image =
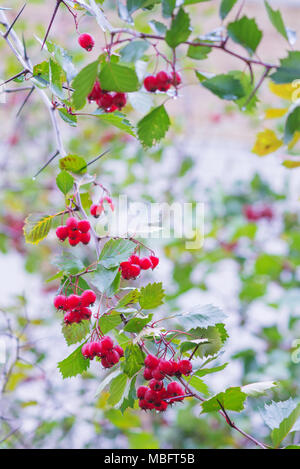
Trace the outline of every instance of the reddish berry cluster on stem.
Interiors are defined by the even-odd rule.
[[[90,34],[84,33],[78,37],[78,42],[81,47],[88,51],[91,51],[93,48],[95,43],[93,38]]]
[[[104,201],[106,201],[110,207],[111,210],[114,211],[114,206],[111,198],[107,196],[99,200],[101,201],[97,204],[92,204],[90,208],[90,212],[93,217],[98,218],[104,210]]]
[[[171,86],[177,87],[181,82],[181,76],[177,72],[169,74],[165,71],[161,71],[155,75],[151,75],[147,76],[144,80],[144,86],[146,90],[150,92],[154,92],[159,91],[164,92],[168,91]]]
[[[120,263],[121,274],[123,278],[127,280],[138,277],[142,269],[143,270],[147,270],[151,268],[152,270],[159,264],[159,260],[156,256],[152,256],[140,258],[140,257],[134,254],[127,261]]]
[[[140,386],[137,390],[137,396],[139,400],[139,407],[144,410],[150,410],[154,409],[162,412],[166,410],[168,406],[173,404],[175,402],[182,401],[185,396],[184,390],[180,384],[176,382],[170,382],[165,389],[163,382],[159,380],[153,379],[149,382],[149,386]]]
[[[269,220],[273,219],[274,215],[272,208],[268,206],[260,207],[256,207],[249,205],[245,205],[243,208],[243,212],[245,217],[250,221],[257,221],[264,218]]]
[[[73,217],[69,217],[66,222],[66,226],[59,226],[56,230],[56,234],[59,240],[64,241],[68,238],[70,246],[75,246],[81,242],[86,245],[88,244],[91,238],[90,229],[90,225],[89,221],[85,220],[81,220],[77,221],[77,219]]]
[[[156,357],[155,355],[149,354],[145,359],[144,365],[145,363],[144,378],[148,380],[154,379],[159,381],[163,379],[167,376],[173,376],[180,377],[183,373],[183,375],[188,376],[192,371],[192,364],[190,360],[181,360],[177,362],[174,360],[168,360]]]
[[[120,110],[125,106],[127,101],[125,93],[115,92],[111,93],[105,90],[101,89],[99,81],[95,82],[95,83],[91,92],[88,96],[88,101],[95,101],[99,107],[108,113],[116,111],[117,109]]]
[[[54,305],[56,309],[60,309],[66,312],[64,316],[64,322],[67,324],[78,323],[83,320],[87,320],[91,318],[92,312],[88,307],[96,302],[96,297],[95,293],[91,290],[85,290],[80,296],[76,294],[72,294],[68,296],[62,295],[63,294],[57,295],[54,299]]]
[[[99,341],[95,341],[84,344],[81,351],[82,351],[83,356],[87,359],[93,360],[94,357],[99,357],[104,368],[110,368],[119,362],[120,358],[124,356],[124,352],[122,348],[118,344],[114,346],[113,340],[108,336],[103,336]]]

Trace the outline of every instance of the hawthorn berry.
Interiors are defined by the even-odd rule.
[[[185,393],[183,388],[176,382],[172,382],[168,384],[167,389],[167,393],[168,397],[170,397],[173,399],[169,402],[171,403],[177,401],[181,401],[185,398],[183,397]],[[177,397],[177,396],[181,396],[182,397]]]
[[[139,256],[133,254],[128,260],[128,262],[133,263],[131,264],[139,265],[139,260],[140,260]]]
[[[87,220],[80,220],[78,223],[78,230],[82,233],[86,233],[90,230],[91,226],[89,221]]]
[[[148,368],[152,370],[156,368],[159,364],[159,359],[155,356],[149,353],[145,359],[144,363],[146,368]]]
[[[143,399],[147,390],[148,390],[148,387],[146,386],[140,386],[137,390],[137,395],[138,399]]]
[[[165,360],[160,360],[158,368],[160,372],[164,374],[165,375],[169,375],[173,373],[173,364],[171,361]]]
[[[127,101],[125,93],[115,93],[113,96],[113,105],[117,107],[119,110],[123,108],[125,106]]]
[[[155,76],[149,75],[151,76],[147,76],[144,80],[144,86],[147,91],[151,92],[155,92],[158,88],[157,78]]]
[[[155,256],[150,256],[149,258],[152,264],[152,269],[153,269],[157,266],[159,262],[159,258]]]
[[[61,309],[66,310],[67,303],[67,299],[66,296],[62,295],[57,295],[54,299],[54,305],[56,309]]]
[[[139,260],[139,266],[144,270],[149,270],[147,269],[152,268],[152,263],[150,259],[150,258],[145,257],[140,259]]]
[[[75,217],[69,217],[66,222],[66,226],[68,230],[77,230],[78,228],[78,223]]]
[[[92,204],[92,206],[90,208],[90,212],[93,217],[98,218],[101,214],[103,210],[103,208],[102,204]]]
[[[192,372],[192,364],[190,360],[180,360],[178,363],[178,371],[184,375],[187,376]]]
[[[114,349],[118,354],[120,358],[124,356],[124,351],[122,347],[118,345],[117,344],[114,348]]]
[[[90,242],[91,236],[90,232],[84,232],[86,233],[81,233],[80,240],[83,244],[87,245]]]
[[[160,371],[159,368],[154,368],[156,369],[152,370],[152,377],[156,380],[162,380],[165,376],[165,374]]]
[[[106,358],[108,362],[108,363],[117,364],[119,361],[120,357],[116,350],[113,349],[108,352],[107,351]]]
[[[112,339],[108,336],[103,336],[101,340],[103,351],[106,353],[112,350],[114,345]]]
[[[85,290],[81,295],[81,302],[82,306],[89,306],[95,303],[96,299],[97,298],[95,293],[91,290]]]
[[[146,367],[143,373],[144,379],[147,380],[147,381],[152,379],[152,371],[151,369]]]
[[[149,386],[151,390],[155,391],[159,391],[161,390],[163,386],[163,382],[155,379],[151,379],[150,383],[149,381]]]
[[[79,36],[78,41],[79,45],[83,48],[88,51],[91,51],[93,48],[95,43],[93,38],[90,34],[84,33]]]
[[[163,92],[168,91],[171,85],[171,78],[166,72],[162,71],[160,71],[156,76],[157,86],[158,90]]]
[[[96,81],[91,92],[88,96],[88,100],[91,101],[97,101],[103,92],[101,88],[100,83],[97,81]]]
[[[141,269],[139,265],[131,264],[129,270],[131,277],[136,278],[140,273]]]
[[[91,318],[92,314],[92,311],[87,307],[81,307],[80,311],[81,315],[82,320],[83,319],[87,319],[86,320]]]
[[[75,294],[71,294],[66,300],[66,303],[67,309],[73,309],[80,305],[81,299],[81,297]]]
[[[162,401],[158,402],[160,403],[154,404],[155,409],[161,412],[167,411],[166,410],[168,406],[167,402],[162,400]]]
[[[56,230],[56,236],[62,241],[64,241],[68,236],[68,228],[65,226],[59,226]]]
[[[177,86],[181,84],[182,80],[181,75],[177,72],[172,72],[171,75],[171,84],[176,87]]]

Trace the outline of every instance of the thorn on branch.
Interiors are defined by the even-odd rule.
[[[33,179],[36,179],[37,176],[50,164],[59,153],[58,149],[51,157],[42,167],[33,177]]]
[[[26,3],[25,3],[19,12],[14,20],[8,28],[6,32],[3,34],[3,38],[6,40],[12,29],[16,23],[18,19],[22,13],[26,6]]]
[[[16,117],[20,117],[19,116],[22,111],[24,107],[28,101],[30,97],[34,91],[35,90],[35,86],[32,86],[32,87],[29,92],[26,96],[23,102],[16,115]]]
[[[43,41],[42,45],[41,50],[43,50],[44,46],[49,34],[51,28],[54,21],[56,15],[58,11],[59,7],[62,2],[62,0],[57,0],[56,3],[56,5],[54,11],[47,29],[46,34]]]
[[[20,72],[12,77],[8,79],[2,83],[1,82],[0,87],[11,81],[12,81],[17,78],[23,75],[27,75],[25,74],[30,73],[30,71],[26,69],[24,69],[24,70]]]

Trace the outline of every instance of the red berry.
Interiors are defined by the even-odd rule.
[[[78,42],[80,46],[88,51],[91,51],[93,48],[95,43],[94,40],[91,35],[87,34],[88,33],[84,33],[80,35],[78,39]]]
[[[69,229],[67,230],[73,231],[78,229],[78,223],[75,217],[69,217],[66,222],[66,227]]]
[[[149,270],[147,269],[152,268],[152,263],[150,259],[151,258],[146,257],[139,259],[139,266],[144,270]]]
[[[149,381],[149,386],[151,390],[155,391],[159,391],[161,390],[163,386],[163,382],[161,381],[155,380],[157,379],[151,379],[150,383]]]
[[[74,323],[73,318],[73,316],[71,312],[67,312],[64,316],[64,321],[66,325],[68,325],[72,323],[73,321]]]
[[[152,269],[153,269],[157,266],[159,262],[159,258],[155,256],[150,256],[149,258],[151,261],[152,265]]]
[[[181,76],[178,72],[173,73],[172,71],[171,76],[172,85],[176,87],[176,86],[180,85],[182,81]]]
[[[92,311],[87,307],[81,307],[80,310],[80,314],[82,319],[86,320],[90,319],[92,315]]]
[[[61,309],[66,310],[67,308],[67,300],[66,296],[62,295],[57,295],[54,299],[54,305],[56,309]]]
[[[97,101],[102,93],[101,86],[100,88],[100,84],[97,80],[95,83],[91,92],[88,96],[88,100],[91,101]]]
[[[116,345],[114,348],[114,349],[118,354],[120,358],[124,356],[124,352],[123,348],[119,345]]]
[[[91,236],[90,232],[85,232],[87,233],[81,233],[80,240],[83,244],[87,245],[90,242]]]
[[[69,242],[70,246],[77,246],[75,245],[79,244],[80,240],[79,239],[75,239],[69,238]]]
[[[146,386],[140,386],[137,390],[137,395],[138,399],[143,399],[147,390],[148,390],[148,387]]]
[[[105,357],[101,359],[101,363],[104,368],[110,368],[114,365],[113,364],[108,362],[106,358]]]
[[[145,380],[147,380],[147,381],[152,379],[152,370],[149,368],[145,368],[143,375]]]
[[[145,359],[144,363],[146,367],[152,370],[156,368],[159,364],[159,359],[155,356],[149,353]]]
[[[122,109],[126,104],[126,102],[127,102],[125,93],[115,93],[113,96],[113,105],[117,107],[118,109]]]
[[[103,93],[99,98],[97,101],[98,106],[104,108],[104,109],[109,108],[113,105],[113,96],[108,93]]]
[[[95,342],[91,342],[89,348],[90,355],[93,359],[96,356],[100,357],[103,355],[103,351],[102,347],[101,342],[99,342],[93,341]]]
[[[147,91],[151,92],[155,92],[158,88],[157,78],[155,76],[149,75],[151,76],[147,76],[144,80],[144,86]]]
[[[117,364],[119,362],[120,358],[119,354],[114,349],[106,353],[106,358],[108,362],[109,363],[113,364]]]
[[[173,370],[173,365],[171,361],[165,360],[160,360],[159,367],[159,371],[166,375],[168,375],[172,374]]]
[[[140,260],[139,256],[135,255],[132,255],[128,260],[128,262],[132,264],[139,265],[139,260]]]
[[[67,309],[69,309],[71,310],[75,308],[80,304],[81,298],[81,297],[75,294],[71,294],[67,299],[66,306],[67,304]]]
[[[160,403],[154,405],[155,409],[161,412],[167,411],[166,410],[168,406],[168,403],[165,401],[160,401]]]
[[[152,405],[146,401],[147,400],[142,399],[140,400],[139,401],[139,407],[143,410],[147,410],[151,408],[151,407],[148,406]]]
[[[101,214],[103,210],[103,206],[101,204],[97,205],[98,204],[93,204],[90,209],[90,211],[91,215],[95,217],[96,218],[98,218]]]
[[[56,236],[62,241],[64,241],[68,236],[68,228],[65,226],[59,226],[56,230]]]
[[[192,371],[192,362],[191,364],[190,360],[180,360],[178,363],[178,368],[179,372],[186,376],[188,376]]]
[[[179,374],[180,375],[181,373],[179,371],[178,363],[174,361],[170,361],[170,362],[172,365],[172,372],[170,373],[170,377],[171,376]]]
[[[170,88],[171,84],[171,79],[169,75],[165,72],[163,70],[156,75],[157,85],[157,89],[158,87],[159,91],[166,91]]]
[[[80,233],[87,233],[90,229],[91,225],[90,227],[90,222],[87,220],[80,220],[78,223],[78,230],[82,232]]]
[[[105,108],[104,109],[106,113],[111,113],[117,110],[118,109],[114,104],[109,107]]]
[[[113,343],[112,339],[108,336],[103,336],[101,340],[102,348],[103,348],[103,352],[106,353],[112,350],[113,348]]]
[[[165,375],[165,374],[160,371],[159,368],[155,368],[152,372],[152,377],[156,380],[160,381],[160,380],[164,379]]]
[[[131,264],[129,270],[129,272],[132,278],[136,278],[140,273],[141,269],[139,265]]]
[[[185,393],[183,388],[176,382],[172,382],[168,384],[167,388],[167,392],[168,396],[173,398],[174,397],[180,396],[184,396]],[[185,398],[183,397],[179,397],[181,398],[173,399],[169,402],[181,401]]]
[[[97,298],[95,293],[91,290],[85,290],[81,295],[81,302],[82,306],[90,306],[90,305],[95,303],[96,299]]]
[[[148,389],[145,394],[144,399],[148,402],[152,403],[156,401],[156,392],[150,389]]]
[[[90,351],[89,347],[90,345],[91,344],[87,343],[83,345],[81,350],[82,354],[84,357],[85,358],[89,358],[90,356]]]

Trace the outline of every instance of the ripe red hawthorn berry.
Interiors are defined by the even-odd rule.
[[[151,369],[146,367],[143,373],[144,379],[147,380],[147,381],[152,379],[152,371]]]
[[[66,222],[66,227],[69,229],[67,230],[73,231],[78,229],[78,223],[75,217],[69,217]]]
[[[92,314],[92,311],[87,307],[81,307],[80,311],[81,317],[81,318],[86,320],[91,318]]]
[[[144,399],[140,399],[142,400],[139,400],[139,407],[143,410],[150,410],[154,409],[154,405],[153,404],[148,402]]]
[[[183,397],[185,393],[183,388],[176,382],[172,382],[168,384],[167,389],[167,393],[168,397],[170,397],[173,399],[169,402],[171,403],[177,401],[181,401],[185,398]],[[181,396],[182,397],[177,397],[177,396]]]
[[[95,43],[93,38],[90,34],[84,33],[79,36],[78,41],[79,45],[83,48],[88,51],[91,51],[93,48]]]
[[[113,364],[117,364],[119,362],[120,358],[120,357],[116,350],[112,349],[106,353],[105,357],[108,363]]]
[[[72,230],[69,229],[68,232],[69,232],[68,237],[69,235],[69,239],[74,240],[80,241],[81,237],[81,233],[78,229]]]
[[[158,88],[157,78],[155,76],[149,75],[151,76],[147,76],[144,80],[144,86],[147,91],[151,92],[155,92]]]
[[[89,358],[90,354],[90,345],[89,343],[85,343],[82,347],[81,351],[83,356],[85,357],[83,358]]]
[[[95,303],[96,299],[97,298],[95,293],[91,290],[85,290],[81,295],[81,305],[84,306],[90,306],[90,305]]]
[[[145,394],[144,398],[147,402],[152,403],[156,402],[157,396],[156,397],[156,392],[148,388]]]
[[[97,101],[98,106],[104,108],[104,109],[109,108],[113,105],[113,96],[108,93],[102,93]]]
[[[192,371],[192,364],[190,360],[180,360],[178,363],[178,368],[179,372],[186,376],[188,376]]]
[[[66,302],[67,308],[67,309],[71,309],[70,310],[75,308],[78,307],[81,301],[81,297],[75,294],[73,294],[68,297]]]
[[[146,386],[140,386],[137,390],[137,395],[138,399],[143,399],[145,395],[146,391],[147,393],[148,387]]]
[[[101,88],[100,83],[97,81],[96,81],[91,92],[88,96],[88,100],[91,101],[97,101],[103,92]]]
[[[120,358],[124,356],[124,352],[123,348],[119,345],[116,345],[114,348],[114,349],[118,354]]]
[[[160,360],[158,368],[160,372],[164,374],[165,375],[169,375],[173,373],[173,364],[171,361],[165,360]]]
[[[93,217],[98,218],[101,214],[103,210],[103,206],[100,204],[92,204],[91,208],[90,206],[90,212]]]
[[[139,265],[139,260],[140,260],[139,256],[138,256],[134,254],[128,259],[128,263],[129,262],[132,264]]]
[[[166,72],[162,71],[160,71],[156,76],[158,90],[164,92],[168,91],[171,85],[171,78]]]
[[[117,107],[119,110],[123,108],[125,106],[127,101],[125,93],[115,93],[113,96],[113,105]]]
[[[101,342],[93,341],[95,342],[91,342],[89,345],[90,358],[92,359],[96,356],[101,357],[103,354],[103,350]]]
[[[155,391],[159,391],[161,390],[163,386],[163,382],[161,381],[155,380],[157,379],[151,379],[150,383],[149,381],[149,386],[151,390]]]
[[[145,359],[144,363],[146,368],[148,368],[152,370],[156,368],[159,364],[159,359],[155,356],[151,354],[148,354]]]
[[[155,256],[150,256],[149,258],[152,264],[152,270],[157,266],[159,262],[159,258]]]
[[[103,352],[106,353],[112,350],[113,348],[113,340],[108,336],[103,336],[101,340],[102,348],[103,348]]]
[[[89,221],[87,220],[80,220],[78,223],[78,230],[82,233],[86,233],[90,230],[91,226]]]
[[[91,234],[88,232],[84,233],[81,233],[80,240],[83,244],[87,245],[90,241],[91,237]]]
[[[59,226],[56,230],[56,236],[60,239],[58,240],[64,241],[68,236],[68,228],[65,226]]]
[[[132,278],[136,278],[140,273],[141,269],[139,265],[131,264],[129,270],[129,272]]]
[[[159,403],[154,405],[155,409],[161,412],[167,411],[166,410],[168,406],[168,403],[165,401],[160,401]]]
[[[164,379],[165,375],[165,374],[160,371],[158,367],[153,370],[152,371],[152,377],[156,380],[160,381],[160,380]]]
[[[107,357],[103,357],[101,360],[101,363],[104,368],[111,368],[113,365],[113,363],[109,363],[107,359],[105,358]]]
[[[148,270],[148,269],[153,267],[150,258],[146,257],[139,259],[139,266],[144,270]]]
[[[56,309],[61,309],[66,310],[67,308],[67,300],[66,296],[62,295],[57,295],[54,299],[54,305]]]

